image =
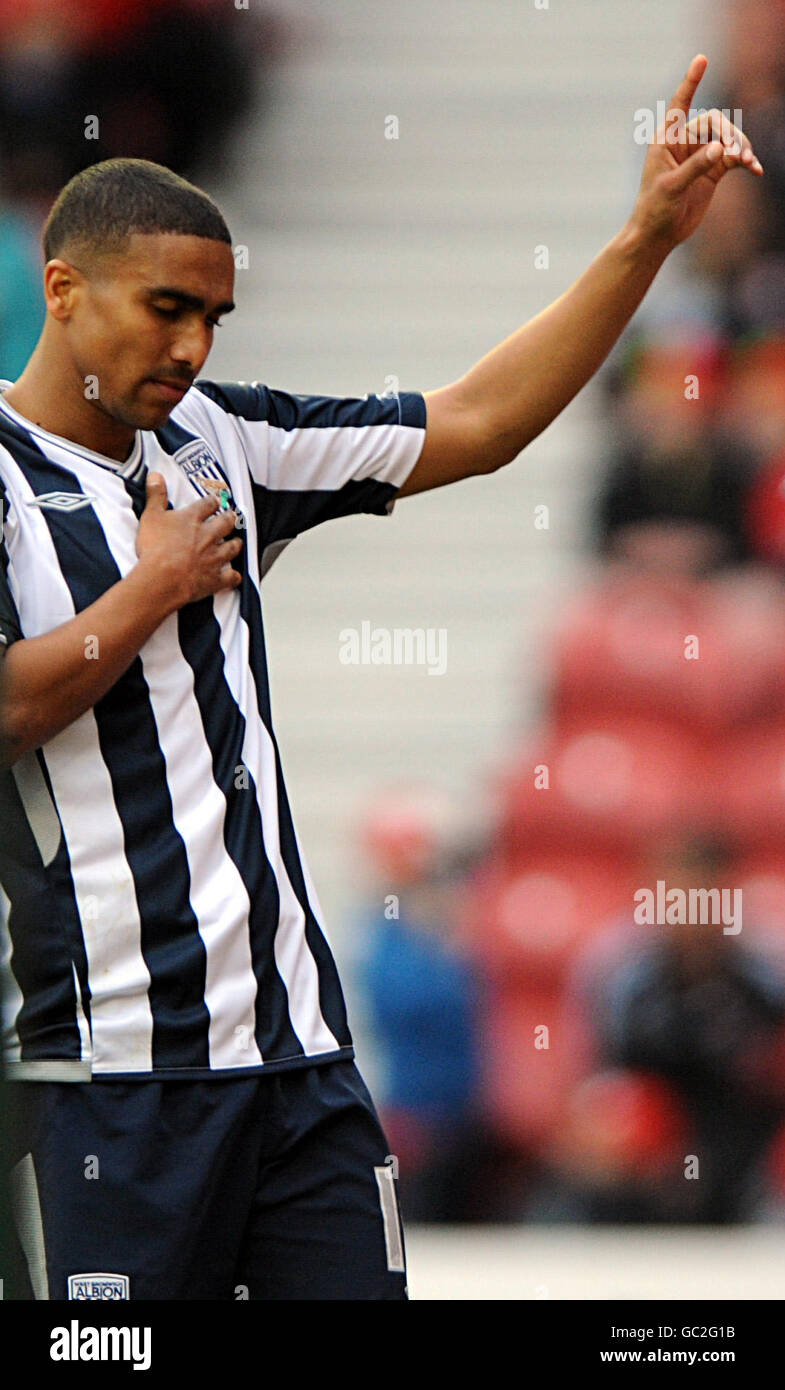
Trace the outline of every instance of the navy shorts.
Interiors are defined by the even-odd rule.
[[[200,1081],[14,1082],[10,1129],[13,1192],[18,1234],[8,1281],[29,1298],[167,1300],[307,1299],[387,1300],[407,1298],[404,1252],[391,1157],[371,1097],[353,1061],[340,1061],[249,1078]]]

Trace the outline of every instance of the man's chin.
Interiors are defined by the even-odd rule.
[[[165,426],[178,401],[162,401],[155,402],[136,402],[134,407],[123,412],[122,423],[126,424],[136,430],[151,430]]]
[[[136,428],[144,430],[158,428],[166,424],[177,403],[162,403],[157,406],[145,407],[144,411],[140,410],[138,422]]]
[[[101,412],[118,425],[133,431],[140,430],[144,431],[159,428],[166,424],[176,402],[150,399],[142,400],[135,394],[131,400],[126,399],[110,403],[105,400],[101,402]]]

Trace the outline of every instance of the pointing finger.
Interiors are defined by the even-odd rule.
[[[690,110],[693,98],[708,65],[708,60],[704,54],[698,54],[692,60],[685,76],[670,103],[670,109],[679,109],[686,116]]]

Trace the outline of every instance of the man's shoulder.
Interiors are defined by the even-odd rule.
[[[296,393],[257,382],[218,382],[199,379],[184,398],[178,410],[198,409],[199,405],[218,414],[249,422],[263,422],[276,430],[289,432],[302,430],[370,427],[404,425],[425,428],[425,408],[422,394],[415,392],[390,392],[343,396],[312,393]]]
[[[241,382],[221,382],[199,379],[184,399],[180,408],[203,408],[214,416],[218,414],[253,421],[264,421],[269,419],[272,402],[268,387],[257,381],[251,383]]]

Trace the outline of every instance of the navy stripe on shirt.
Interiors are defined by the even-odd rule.
[[[141,659],[136,657],[126,672],[93,708],[101,753],[111,781],[114,800],[123,829],[127,859],[134,881],[141,926],[140,947],[150,976],[149,997],[153,1020],[153,1067],[209,1067],[209,1014],[205,1003],[206,953],[190,903],[190,877],[185,847],[174,822],[171,795]],[[44,514],[60,565],[77,613],[88,607],[122,578],[93,507],[84,507],[64,518],[56,511],[46,510]],[[52,491],[83,493],[76,476],[61,466],[52,464],[28,436],[6,444],[36,495]],[[153,821],[157,828],[154,840],[145,832]]]

